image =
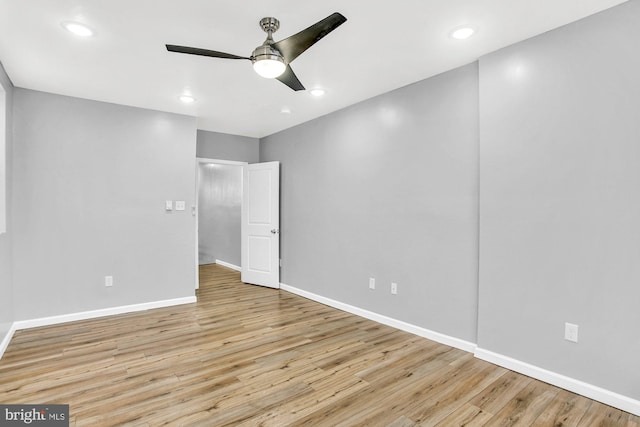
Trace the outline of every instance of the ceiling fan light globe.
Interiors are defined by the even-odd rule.
[[[285,71],[286,67],[285,63],[280,59],[276,59],[266,58],[264,59],[256,59],[253,64],[253,67],[257,74],[265,78],[275,78],[281,75]]]

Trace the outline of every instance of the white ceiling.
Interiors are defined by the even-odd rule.
[[[471,62],[485,54],[624,2],[620,0],[409,0],[389,1],[353,0],[346,1],[252,0],[0,0],[0,59],[15,86],[54,93],[195,116],[201,129],[255,137],[263,137],[363,100]],[[264,79],[255,74],[249,62],[170,53],[165,50],[165,43],[198,47],[246,56],[265,39],[265,34],[257,24],[262,17],[273,16],[281,20],[280,30],[273,36],[276,41],[292,35],[336,11],[346,16],[348,21],[292,62],[292,68],[306,88],[322,87],[328,91],[323,98],[315,98],[306,91],[295,92],[278,81]],[[95,30],[95,36],[87,39],[78,38],[62,28],[61,21],[81,21]],[[449,35],[452,29],[469,24],[479,29],[476,35],[465,41],[454,40]],[[189,91],[198,101],[185,106],[177,96]],[[288,115],[280,111],[285,107],[291,110]]]

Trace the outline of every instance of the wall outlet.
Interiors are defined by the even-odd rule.
[[[578,341],[578,325],[569,323],[565,323],[565,340],[577,343]]]
[[[178,211],[184,211],[186,207],[186,202],[184,201],[175,201],[175,210]]]
[[[396,293],[397,295],[397,283],[393,282],[391,284],[391,293],[395,295]]]
[[[369,278],[369,289],[375,289],[375,278]]]
[[[105,276],[104,278],[104,282],[106,287],[112,287],[113,285],[113,276]]]

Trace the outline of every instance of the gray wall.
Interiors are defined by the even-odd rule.
[[[11,200],[12,174],[11,158],[12,154],[12,121],[13,87],[1,63],[0,65],[0,84],[6,93],[5,130],[5,140],[6,144],[5,148],[6,182],[6,220],[7,232],[0,234],[0,342],[4,339],[14,320],[13,299],[13,288],[11,254],[11,241],[13,234],[13,229],[11,225],[11,212],[12,204]]]
[[[242,166],[211,163],[200,163],[198,170],[199,189],[198,198],[198,224],[199,264],[210,264],[220,260],[237,266],[241,266],[241,216],[242,194]]]
[[[424,81],[408,86],[260,140],[260,161],[281,161],[281,282],[295,287],[471,342],[476,342],[478,245],[477,238],[478,64],[472,64]],[[368,277],[376,277],[377,289],[368,290]],[[391,281],[398,282],[398,295],[390,295]]]
[[[257,163],[259,160],[259,140],[255,138],[220,133],[201,130],[197,130],[197,157],[213,159],[239,161],[251,163]]]
[[[640,400],[640,372],[638,368],[640,311],[640,89],[640,1],[630,1],[620,6],[480,59],[481,165],[479,346],[619,393]],[[577,344],[563,340],[565,322],[579,324],[579,340]]]
[[[195,225],[190,211],[165,213],[164,200],[185,200],[189,206],[194,204],[196,125],[195,118],[49,94],[16,88],[14,92],[14,170],[13,174],[14,294],[16,319],[20,320],[190,296],[194,295],[195,265]],[[104,286],[104,275],[114,276],[114,286],[110,288]]]

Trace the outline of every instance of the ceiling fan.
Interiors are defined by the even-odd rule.
[[[275,78],[295,91],[303,90],[305,89],[294,73],[289,64],[310,47],[346,21],[344,16],[336,12],[294,35],[277,42],[272,39],[272,34],[278,30],[280,23],[275,17],[265,17],[259,21],[260,27],[267,33],[267,37],[263,44],[254,49],[250,57],[245,57],[206,49],[166,44],[167,51],[227,59],[243,59],[251,61],[256,72],[264,78]]]

